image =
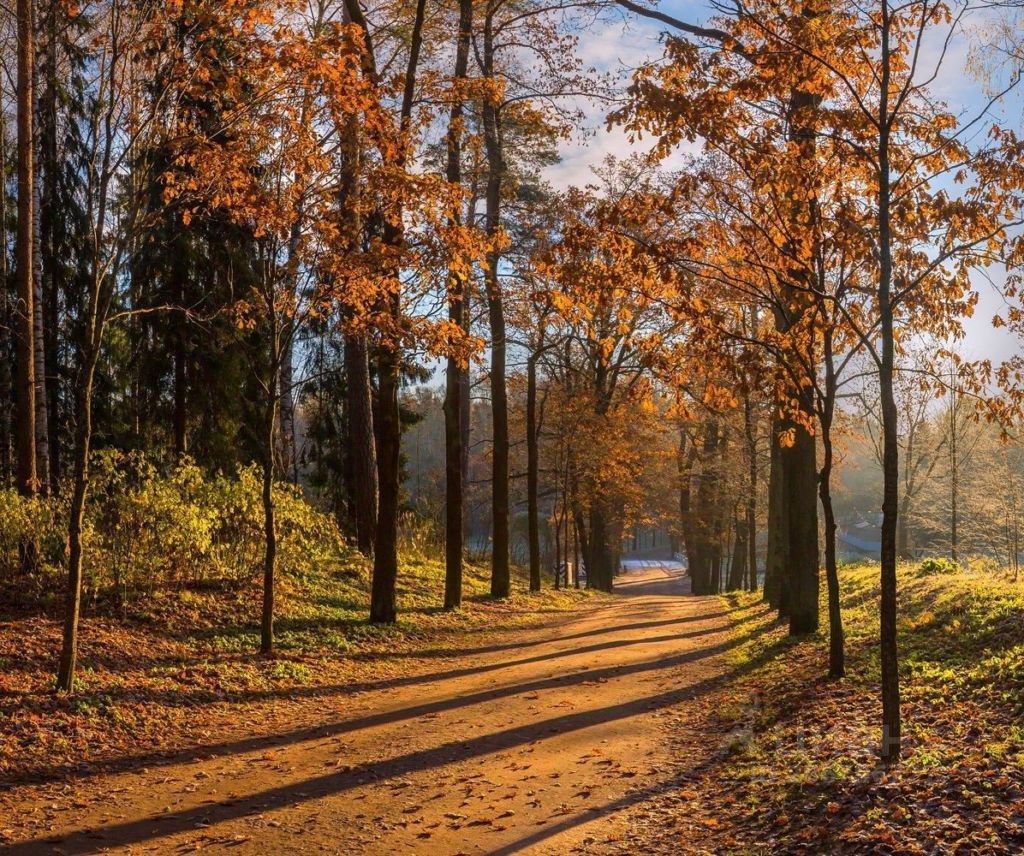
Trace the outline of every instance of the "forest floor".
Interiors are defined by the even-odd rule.
[[[827,632],[793,641],[760,603],[758,595],[728,595],[724,600],[751,616],[746,640],[726,655],[733,679],[715,691],[713,718],[702,726],[725,737],[719,752],[698,768],[684,764],[672,784],[638,807],[631,820],[631,833],[644,853],[726,853],[1019,854],[1024,845],[1024,584],[991,569],[933,576],[914,565],[900,566],[898,623],[903,719],[903,758],[897,767],[886,769],[879,764],[880,718],[878,639],[878,565],[866,564],[841,569],[840,583],[846,639],[846,678],[836,681],[827,679]],[[688,758],[706,734],[683,728],[669,736],[672,756]]]
[[[458,622],[426,612],[387,638],[358,641],[347,655],[283,654],[276,667],[239,655],[223,668],[178,663],[164,698],[157,690],[158,663],[137,663],[147,679],[120,675],[139,705],[134,744],[123,698],[113,691],[112,667],[91,650],[92,681],[106,687],[107,706],[78,711],[48,707],[42,693],[0,693],[0,703],[19,713],[0,720],[0,757],[7,766],[0,787],[0,849],[7,853],[174,853],[202,849],[243,853],[666,853],[1019,853],[1024,847],[1024,585],[988,572],[929,577],[912,566],[900,569],[900,633],[905,749],[902,764],[888,771],[878,764],[877,566],[860,566],[841,573],[849,671],[842,681],[825,680],[826,634],[791,640],[757,595],[687,598],[688,580],[675,569],[643,568],[618,578],[615,597],[558,592],[499,604],[473,600]],[[49,733],[62,715],[67,745]]]
[[[21,782],[0,792],[0,814],[7,853],[159,852],[230,847],[235,853],[392,853],[410,849],[442,854],[628,849],[630,809],[669,785],[681,771],[664,738],[673,725],[697,726],[727,669],[726,653],[743,642],[735,629],[745,610],[730,615],[719,598],[683,598],[689,582],[676,571],[648,568],[620,579],[618,598],[588,598],[583,607],[543,626],[467,633],[448,640],[449,648],[415,650],[377,678],[270,694],[271,698],[235,698],[222,704],[229,716],[209,722],[196,745],[169,738],[158,752],[120,750],[89,766],[59,765],[18,771]],[[695,767],[720,746],[707,739],[685,761]]]

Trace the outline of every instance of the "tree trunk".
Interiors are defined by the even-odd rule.
[[[39,80],[41,76],[37,61],[40,53],[37,49],[33,57],[33,79],[32,94],[34,165],[32,180],[33,205],[32,210],[32,266],[33,300],[32,307],[35,395],[36,470],[38,491],[46,495],[50,489],[50,474],[49,427],[44,322],[42,233],[41,224],[42,200],[42,170],[44,166],[41,149],[39,125],[35,120],[40,116]]]
[[[957,415],[958,406],[955,377],[951,377],[951,386],[949,428],[950,435],[949,442],[950,476],[950,554],[953,562],[958,562],[959,557],[958,544],[958,516],[959,482],[958,434]]]
[[[184,331],[185,317],[176,317],[175,322],[173,356],[174,379],[173,384],[173,438],[175,459],[179,461],[188,453],[188,434],[187,430],[188,414],[188,393],[187,360]],[[178,306],[184,306],[184,283],[178,282],[176,296],[179,301]]]
[[[911,560],[913,557],[912,549],[910,544],[909,519],[909,513],[911,505],[911,497],[904,491],[900,504],[897,529],[897,554],[900,559],[907,560]]]
[[[68,576],[61,653],[56,682],[56,691],[66,693],[73,693],[76,667],[84,549],[83,528],[89,481],[89,463],[91,448],[93,384],[99,349],[98,342],[90,342],[83,353],[84,363],[80,370],[79,386],[76,392],[76,433],[74,447],[72,495],[69,516],[68,541]]]
[[[786,481],[789,530],[789,564],[786,579],[789,583],[789,631],[792,636],[816,632],[819,625],[819,559],[818,550],[816,445],[814,436],[802,427],[796,426],[794,445],[782,450],[782,457],[788,476]]]
[[[779,437],[781,433],[781,422],[777,417],[772,424],[770,440],[770,457],[768,518],[767,527],[767,546],[763,597],[774,609],[781,610],[782,602],[782,584],[788,562],[788,510],[785,499],[786,495],[785,476],[781,461],[782,453]]]
[[[16,244],[17,280],[17,371],[16,382],[17,404],[17,488],[24,497],[34,495],[38,489],[36,455],[36,378],[35,374],[33,253],[34,241],[34,139],[33,118],[34,29],[31,0],[17,0],[18,55],[17,60],[17,168],[18,210]]]
[[[446,494],[445,501],[445,582],[444,605],[446,609],[458,609],[462,602],[463,551],[464,539],[464,491],[462,433],[460,429],[461,397],[460,371],[457,358],[449,355],[446,370],[446,394],[444,404]],[[450,303],[450,311],[457,323],[462,314],[453,297]]]
[[[266,381],[268,387],[264,423],[264,454],[262,478],[262,504],[264,519],[264,533],[265,539],[263,592],[260,653],[266,656],[273,652],[274,642],[275,577],[276,573],[277,539],[273,491],[275,471],[275,446],[278,396],[277,382],[280,369],[279,360],[276,354],[271,361]]]
[[[592,563],[590,547],[590,540],[583,513],[578,504],[578,500],[574,499],[573,514],[578,547],[580,554],[580,560],[585,571],[586,581],[586,587],[590,588],[590,579],[592,571]]]
[[[691,442],[687,451],[685,431],[681,430],[677,457],[677,470],[679,477],[679,505],[680,531],[687,562],[687,571],[691,578],[691,590],[696,594],[694,576],[701,560],[699,552],[695,518],[692,508],[692,478],[698,455],[698,447],[695,442]]]
[[[0,189],[0,287],[3,291],[4,298],[0,306],[0,476],[6,481],[12,474],[12,454],[13,446],[11,412],[11,401],[13,389],[13,381],[11,373],[10,347],[13,343],[10,338],[11,318],[7,296],[9,270],[8,269],[7,192],[5,183]],[[0,175],[7,176],[6,113],[0,109]]]
[[[463,446],[463,372],[468,376],[468,365],[449,353],[446,366],[446,393],[444,405],[446,493],[445,514],[446,569],[444,602],[446,610],[458,608],[462,600],[463,555],[465,515],[466,461]],[[451,185],[462,186],[462,143],[464,108],[462,92],[457,92],[450,111],[447,138],[447,162],[446,179]],[[457,86],[467,78],[470,41],[472,33],[472,0],[459,0],[459,30],[457,35],[454,80]],[[466,280],[460,273],[450,272],[448,296],[449,320],[464,332],[468,332]],[[453,219],[456,226],[461,223],[461,212]]]
[[[373,553],[376,535],[378,507],[378,480],[376,447],[374,435],[373,399],[370,380],[368,344],[364,334],[345,335],[344,352],[346,380],[346,402],[349,458],[347,472],[350,478],[347,492],[355,531],[357,549],[366,556]]]
[[[580,589],[581,585],[580,568],[581,557],[580,550],[580,531],[574,519],[572,525],[573,545],[572,549],[573,573],[573,584],[576,589]],[[570,530],[570,521],[567,519],[566,526],[567,537]]]
[[[45,132],[41,141],[41,165],[44,177],[40,218],[41,230],[38,241],[42,249],[43,296],[44,306],[44,372],[37,370],[45,379],[47,426],[48,468],[51,493],[58,494],[62,477],[61,456],[61,436],[63,423],[60,413],[60,385],[62,377],[59,346],[60,328],[60,297],[62,289],[56,234],[59,201],[58,174],[60,167],[58,140],[58,51],[59,17],[62,13],[61,3],[51,2],[46,15],[47,40],[44,73],[46,80],[46,96],[41,115],[45,124]]]
[[[491,355],[490,378],[492,417],[492,559],[491,593],[494,598],[506,598],[510,592],[509,457],[508,412],[506,376],[506,336],[503,298],[498,268],[501,256],[499,250],[491,250],[487,258],[486,288],[491,336]],[[491,96],[484,100],[482,115],[488,166],[485,223],[488,236],[496,240],[500,227],[500,212],[502,185],[505,169],[499,111]],[[492,78],[494,74],[493,8],[489,5],[484,25],[483,40],[484,77]]]
[[[288,337],[287,341],[283,344],[277,381],[278,387],[278,431],[279,467],[283,477],[289,479],[296,485],[299,481],[299,466],[296,433],[295,397],[294,382],[294,342],[292,337]],[[298,205],[291,227],[288,242],[288,274],[291,278],[291,289],[293,300],[298,291],[299,285],[299,267],[297,258],[300,245],[303,213],[301,205]]]
[[[41,190],[38,169],[34,175],[33,233],[33,333],[35,396],[36,469],[38,490],[44,494],[49,493],[51,488],[49,439],[50,423],[48,412],[48,401],[46,359],[46,336],[45,331],[42,250],[40,236]]]
[[[537,413],[537,354],[531,354],[527,362],[527,398],[526,403],[528,526],[530,592],[540,592],[541,584],[540,531],[539,526],[539,431]],[[556,575],[560,572],[556,566]]]
[[[691,563],[690,573],[693,593],[700,596],[716,592],[718,569],[716,562],[722,557],[719,543],[720,513],[719,479],[716,470],[720,438],[717,420],[709,416],[705,421],[700,454],[701,460],[701,472],[698,483],[696,499],[696,509],[692,511],[693,523],[694,557]]]
[[[819,491],[824,517],[824,538],[829,624],[829,677],[840,678],[845,675],[844,635],[841,612],[836,543],[836,532],[837,528],[831,493],[831,477],[833,465],[833,451],[830,430],[823,426],[823,452],[824,458],[819,481]]]
[[[748,393],[744,401],[744,423],[747,448],[748,478],[746,508],[746,525],[748,556],[747,563],[749,577],[748,590],[754,592],[758,589],[757,566],[757,501],[758,479],[757,452],[757,429],[752,402]]]
[[[747,572],[748,552],[748,539],[746,516],[736,515],[734,525],[735,539],[731,557],[731,562],[727,582],[727,590],[735,591],[743,589]]]
[[[592,501],[590,516],[589,549],[590,558],[587,581],[588,587],[610,593],[614,586],[611,550],[609,548],[609,527],[607,509],[602,499],[596,496]]]
[[[894,393],[895,334],[891,289],[892,283],[892,246],[890,204],[891,198],[889,148],[889,97],[892,61],[889,51],[891,20],[888,0],[883,0],[880,28],[881,43],[880,126],[878,153],[878,218],[879,282],[878,295],[882,352],[879,375],[883,441],[883,490],[881,539],[880,648],[882,695],[882,727],[881,758],[887,763],[897,762],[901,753],[901,724],[897,642],[897,622],[896,534],[898,511],[899,463],[898,458],[898,413]]]
[[[294,388],[294,347],[290,341],[283,350],[280,373],[278,380],[279,394],[279,405],[278,422],[280,457],[280,469],[283,476],[291,480],[294,485],[299,483],[299,465],[296,435],[296,414]]]
[[[389,344],[380,348],[378,363],[379,395],[376,427],[378,446],[377,468],[379,489],[378,512],[371,591],[370,622],[375,624],[392,623],[396,620],[396,589],[398,569],[397,542],[400,493],[400,456],[401,434],[399,407],[400,368],[401,357],[397,344]],[[392,311],[397,319],[399,310],[398,294],[392,298]]]

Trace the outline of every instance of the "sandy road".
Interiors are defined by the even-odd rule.
[[[624,847],[630,810],[660,788],[681,763],[698,764],[700,757],[668,760],[664,746],[667,721],[686,721],[686,706],[699,704],[728,671],[723,656],[730,646],[729,620],[717,599],[684,597],[689,581],[677,572],[648,566],[620,578],[617,598],[571,618],[558,628],[509,634],[454,659],[423,660],[420,672],[352,697],[343,692],[311,702],[320,708],[315,725],[284,729],[269,737],[212,744],[180,761],[147,766],[126,764],[123,771],[75,781],[59,806],[29,789],[5,825],[14,827],[19,839],[4,851],[15,855],[49,853],[175,853],[201,849],[242,854],[423,852],[431,854],[600,852]]]

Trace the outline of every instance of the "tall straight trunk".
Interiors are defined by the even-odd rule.
[[[460,371],[457,358],[451,355],[447,358],[446,375],[446,392],[444,404],[445,470],[445,582],[444,603],[445,609],[458,609],[462,602],[463,553],[464,541],[464,490],[462,436],[460,421],[462,392],[459,375]],[[452,306],[454,299],[450,302],[450,311],[457,323],[461,315],[461,309]]]
[[[562,495],[562,517],[561,524],[563,528],[565,573],[565,587],[572,585],[579,588],[579,581],[576,566],[570,555],[570,547],[572,539],[571,528],[569,472],[567,468],[563,482]],[[556,579],[558,574],[556,564]]]
[[[789,615],[789,631],[793,635],[814,632],[818,626],[819,566],[817,512],[818,476],[815,438],[804,425],[814,425],[816,416],[813,397],[802,384],[798,384],[793,399],[800,412],[784,426],[794,440],[780,450],[779,464],[783,481],[782,499],[786,510],[786,528],[781,532],[786,544],[786,557],[779,595],[780,615]],[[813,308],[811,274],[804,265],[795,262],[774,313],[775,329],[785,335],[797,330],[797,342],[789,345],[796,353],[784,358],[796,365],[815,365],[814,352],[802,353],[805,347],[813,348],[813,336],[809,347],[802,344],[800,325]],[[822,101],[811,85],[797,85],[792,89],[787,110],[790,142],[796,146],[804,163],[812,165],[816,156],[817,131],[815,117]],[[814,195],[801,191],[793,194],[789,202],[789,218],[795,229],[817,236],[818,208]],[[819,13],[812,3],[806,3],[800,12],[810,26]],[[789,249],[793,258],[800,256],[792,244]]]
[[[539,592],[541,587],[539,508],[539,430],[537,412],[537,361],[538,353],[534,353],[528,358],[527,365],[526,433],[527,445],[527,493],[530,591]],[[556,577],[559,572],[556,565]]]
[[[831,477],[833,466],[833,450],[830,429],[823,426],[823,462],[819,478],[819,493],[824,516],[824,544],[829,626],[829,676],[833,678],[843,677],[845,672],[844,635],[841,612],[836,541],[837,527],[831,492]]]
[[[758,479],[757,444],[757,419],[752,398],[748,390],[744,398],[744,429],[748,469],[746,509],[746,523],[748,543],[748,568],[749,576],[748,591],[755,592],[758,586],[757,551],[757,501]],[[751,337],[758,334],[758,306],[752,303],[749,316]]]
[[[783,461],[788,463],[787,498],[789,525],[789,572],[786,577],[789,583],[789,631],[793,636],[816,632],[819,625],[819,568],[817,506],[818,499],[815,437],[804,428],[796,426],[794,444],[782,450]]]
[[[391,289],[381,307],[388,317],[389,327],[379,348],[378,365],[378,405],[376,422],[378,490],[377,520],[371,588],[370,623],[393,623],[396,619],[396,588],[398,572],[398,524],[400,497],[401,428],[399,402],[402,356],[399,332],[402,326],[402,285],[400,268],[390,271]],[[406,69],[400,113],[401,146],[394,165],[403,170],[407,167],[407,143],[415,94],[415,84],[421,48],[427,0],[417,0]],[[406,245],[402,212],[401,208],[383,219],[382,233],[385,245],[399,252]],[[353,21],[362,28],[369,44],[370,34],[358,0],[346,0],[345,8]],[[377,72],[372,51],[366,51],[364,57],[371,78],[377,80]]]
[[[184,338],[184,318],[177,318],[174,335],[173,354],[173,414],[172,418],[173,438],[173,446],[175,458],[180,461],[188,452],[188,394],[187,357]],[[181,306],[185,306],[183,288],[179,286],[177,295]]]
[[[717,546],[719,539],[719,480],[715,470],[719,445],[719,427],[714,417],[708,417],[705,421],[700,453],[701,461],[701,474],[698,482],[695,508],[693,512],[693,536],[695,543],[690,572],[693,593],[699,595],[712,594],[717,588],[717,569],[716,562],[720,560],[721,550]]]
[[[278,422],[280,457],[280,468],[283,475],[295,484],[299,482],[299,465],[296,435],[296,413],[294,389],[294,347],[290,344],[283,350],[280,373],[278,381],[279,395]]]
[[[679,514],[681,538],[687,562],[687,569],[693,586],[693,575],[699,563],[695,518],[692,509],[692,473],[698,457],[698,447],[695,442],[691,442],[687,451],[685,431],[681,430],[677,457],[677,471],[679,478]]]
[[[49,459],[48,466],[51,492],[55,494],[59,491],[62,474],[61,447],[62,421],[60,411],[60,385],[62,377],[59,346],[60,328],[60,297],[62,286],[59,277],[58,249],[56,245],[56,226],[58,216],[58,172],[60,168],[58,140],[58,49],[59,17],[63,11],[60,2],[49,2],[46,17],[47,42],[45,55],[44,74],[46,81],[46,94],[41,112],[46,128],[41,144],[41,165],[44,178],[42,203],[40,209],[42,260],[44,315],[44,355],[47,425]]]
[[[563,503],[561,512],[557,515],[553,515],[555,523],[554,530],[555,551],[554,562],[554,578],[553,585],[555,590],[561,589],[561,564],[563,560],[562,547],[562,518],[566,516],[565,498],[563,495]],[[566,541],[564,559],[567,564],[568,558],[568,543]],[[565,583],[568,587],[568,578]]]
[[[372,555],[376,536],[378,501],[377,461],[373,409],[373,391],[371,386],[369,344],[366,333],[351,331],[344,334],[345,400],[344,404],[346,443],[344,482],[350,531],[354,534],[357,548],[364,556]],[[361,252],[364,224],[360,211],[360,175],[362,167],[361,141],[358,128],[352,126],[340,129],[340,157],[338,207],[343,252],[355,254]],[[344,19],[346,23],[352,22],[346,7]]]
[[[908,525],[911,499],[905,492],[901,499],[898,519],[897,532],[897,554],[900,559],[909,560],[913,558],[912,549],[910,543],[909,523]]]
[[[35,394],[36,471],[38,488],[41,493],[49,493],[51,488],[49,438],[50,424],[48,405],[45,320],[44,292],[40,220],[41,200],[40,176],[37,169],[34,177],[33,232],[33,335]]]
[[[72,473],[72,490],[68,534],[68,586],[66,595],[61,654],[57,672],[56,687],[58,692],[73,693],[75,678],[84,550],[83,537],[84,516],[89,486],[89,462],[91,450],[93,386],[99,349],[97,341],[90,341],[85,348],[75,398],[76,421]]]
[[[589,588],[592,569],[589,534],[586,527],[586,521],[578,500],[574,496],[573,507],[573,517],[581,563],[585,573],[587,587]]]
[[[786,502],[785,472],[782,466],[782,451],[779,438],[782,430],[781,419],[776,418],[772,421],[770,440],[770,458],[767,536],[767,545],[763,599],[776,609],[781,609],[783,580],[788,562],[788,509]]]
[[[878,152],[878,183],[879,327],[882,349],[879,371],[883,443],[883,485],[880,590],[880,644],[882,707],[881,758],[887,763],[895,763],[901,755],[901,723],[897,639],[897,622],[896,534],[898,511],[899,465],[898,454],[898,414],[894,392],[895,337],[892,298],[892,267],[891,198],[889,145],[891,131],[888,100],[891,77],[890,33],[892,25],[888,0],[883,0],[880,25],[881,46],[880,61],[881,66]]]
[[[275,475],[275,447],[278,395],[277,385],[280,368],[280,360],[275,343],[266,379],[267,399],[265,403],[262,480],[262,505],[264,520],[264,556],[263,595],[261,617],[261,654],[268,655],[273,652],[274,641],[275,585],[277,549],[277,539],[273,491]],[[273,334],[277,338],[276,319]]]
[[[506,376],[506,354],[507,346],[503,297],[498,267],[501,259],[500,251],[494,250],[487,255],[486,290],[491,337],[490,383],[492,414],[492,556],[491,595],[497,598],[507,597],[510,592],[509,454],[508,411]],[[501,195],[505,169],[499,111],[491,96],[484,100],[482,112],[485,146],[488,164],[485,223],[488,236],[496,239],[500,226]],[[483,55],[484,77],[494,77],[494,49],[493,4],[489,4],[483,28]]]
[[[296,422],[294,380],[294,342],[289,338],[282,349],[278,379],[278,442],[280,470],[284,477],[289,479],[296,485],[299,480],[299,466],[296,436]],[[293,294],[297,293],[299,285],[299,267],[297,259],[301,234],[303,213],[300,205],[291,226],[288,243],[289,275],[292,279],[291,286]]]
[[[31,0],[18,0],[16,9],[18,39],[17,74],[17,161],[18,214],[16,240],[17,289],[16,345],[17,357],[16,393],[17,397],[17,488],[22,495],[31,496],[37,492],[36,431],[34,317],[34,196],[34,98],[33,93],[34,55],[34,27]]]
[[[378,405],[376,427],[378,447],[377,465],[379,496],[371,591],[370,620],[374,624],[393,623],[397,618],[396,589],[398,569],[397,543],[400,490],[400,455],[401,433],[399,410],[400,367],[401,357],[397,344],[381,347],[378,360]],[[397,313],[398,295],[393,298],[392,310]]]
[[[468,395],[468,363],[458,359],[455,354],[448,354],[446,366],[446,391],[444,404],[446,493],[445,500],[445,587],[444,604],[446,609],[455,609],[461,605],[465,514],[466,462],[463,446],[463,394]],[[462,186],[462,141],[464,114],[463,94],[457,90],[450,112],[447,139],[447,158],[446,179],[451,185]],[[457,88],[467,77],[470,42],[472,33],[472,0],[459,0],[459,26],[453,79]],[[448,313],[450,321],[468,333],[467,282],[463,274],[452,271],[449,275]],[[461,222],[461,212],[452,219],[457,227]]]
[[[727,590],[732,591],[741,590],[744,586],[747,570],[748,555],[747,544],[748,538],[746,516],[737,514],[734,523],[734,529],[735,537],[727,583]]]
[[[46,276],[44,293],[45,317],[44,331],[45,335],[44,348],[45,355],[48,428],[49,472],[51,492],[55,494],[59,492],[62,475],[61,445],[62,423],[60,401],[61,370],[59,345],[60,325],[60,286],[52,272]]]
[[[614,579],[613,581],[612,553],[609,542],[610,528],[606,503],[599,497],[593,497],[590,513],[590,530],[589,535],[590,561],[588,568],[588,588],[609,592],[613,591]]]
[[[32,316],[34,361],[35,397],[36,466],[38,490],[44,494],[50,491],[50,474],[49,427],[45,341],[42,237],[41,219],[43,190],[42,185],[42,172],[46,167],[41,151],[40,126],[36,119],[40,116],[39,79],[41,71],[37,61],[41,51],[36,50],[33,63],[33,126],[34,166],[32,188],[33,197],[32,218],[33,312]],[[45,44],[42,53],[50,48]]]
[[[7,195],[6,182],[0,188],[0,289],[4,298],[0,304],[0,476],[6,481],[12,473],[12,459],[13,439],[11,433],[11,401],[13,389],[9,356],[11,319],[7,297],[9,271],[8,266]],[[5,111],[0,110],[0,176],[7,176],[6,118]]]
[[[580,531],[574,519],[571,522],[572,539],[573,543],[572,551],[573,563],[573,576],[574,586],[577,590],[581,587],[580,564],[581,560],[580,547]],[[570,520],[566,521],[567,533],[570,526]]]
[[[757,566],[757,501],[758,479],[756,433],[756,424],[754,420],[752,405],[748,395],[745,405],[745,424],[747,440],[748,466],[748,478],[746,508],[746,521],[748,557],[747,563],[749,576],[748,591],[756,592],[758,587]]]
[[[188,452],[189,379],[188,319],[183,307],[187,306],[190,274],[187,251],[180,243],[171,264],[172,290],[174,302],[183,309],[174,313],[170,332],[173,367],[172,433],[174,457],[180,461]]]
[[[372,555],[376,537],[378,505],[378,482],[376,446],[374,436],[373,398],[370,377],[368,342],[364,334],[350,334],[344,338],[344,355],[346,379],[346,404],[348,435],[348,468],[349,482],[347,490],[358,550],[365,555]]]
[[[958,437],[957,412],[958,408],[955,378],[951,370],[951,386],[949,426],[950,492],[950,553],[952,561],[957,562],[959,557],[958,544],[958,516],[959,478]]]

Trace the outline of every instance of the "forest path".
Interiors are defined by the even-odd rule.
[[[556,629],[511,633],[455,658],[426,659],[420,681],[310,701],[323,709],[317,727],[281,732],[268,739],[212,745],[186,759],[71,782],[59,804],[27,794],[13,819],[21,842],[8,845],[8,853],[175,853],[203,849],[244,854],[420,852],[434,854],[599,852],[624,848],[630,808],[641,804],[683,769],[700,764],[718,745],[709,733],[706,751],[669,761],[666,737],[670,721],[699,728],[698,708],[729,673],[724,654],[737,643],[718,599],[685,597],[690,581],[677,570],[648,566],[618,578],[617,597],[579,613]]]

